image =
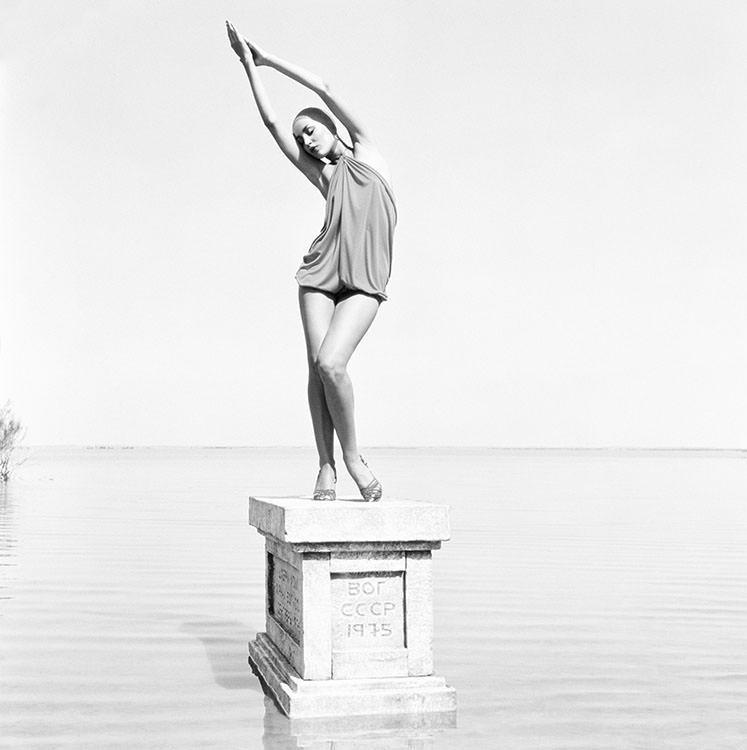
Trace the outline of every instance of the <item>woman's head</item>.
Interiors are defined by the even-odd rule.
[[[300,111],[294,119],[292,129],[294,138],[305,151],[314,158],[320,159],[325,158],[332,154],[338,141],[336,125],[328,114],[319,108],[309,107]]]

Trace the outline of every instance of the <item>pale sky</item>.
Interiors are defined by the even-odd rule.
[[[306,368],[294,273],[323,220],[324,201],[277,149],[258,117],[244,73],[226,41],[225,17],[266,49],[323,75],[372,131],[391,166],[399,213],[390,296],[352,362],[361,445],[747,447],[747,87],[747,6],[743,2],[631,1],[464,2],[416,1],[223,2],[3,0],[0,6],[0,110],[2,121],[2,247],[0,251],[0,402],[10,399],[26,427],[28,444],[312,445],[305,391]],[[289,124],[297,109],[318,103],[314,95],[268,69],[261,70],[277,112]]]

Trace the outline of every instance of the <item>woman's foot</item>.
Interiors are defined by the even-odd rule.
[[[312,499],[318,501],[332,501],[336,500],[336,492],[335,487],[337,479],[335,466],[329,463],[325,463],[320,466],[313,494]]]
[[[369,468],[362,456],[358,455],[356,458],[346,459],[346,466],[351,476],[355,481],[364,500],[368,502],[377,501],[381,499],[383,493],[381,484],[375,477]]]
[[[381,484],[375,477],[370,484],[365,487],[360,489],[361,495],[364,501],[369,502],[375,502],[380,500],[383,494],[383,489]]]

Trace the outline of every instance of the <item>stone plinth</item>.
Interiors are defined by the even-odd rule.
[[[455,691],[433,672],[433,617],[431,553],[449,538],[448,506],[393,500],[372,504],[353,501],[317,502],[302,498],[250,498],[249,521],[266,539],[266,631],[249,644],[250,660],[286,714],[295,718],[329,716],[444,711],[455,710]]]

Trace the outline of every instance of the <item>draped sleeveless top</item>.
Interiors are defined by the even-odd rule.
[[[390,186],[374,168],[344,152],[337,162],[329,184],[324,225],[320,233],[313,241],[296,275],[299,285],[311,287],[332,293],[345,289],[359,290],[386,299],[386,287],[391,271],[393,236],[397,218],[394,195]]]

